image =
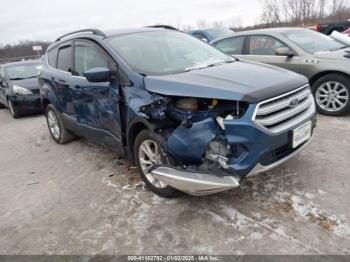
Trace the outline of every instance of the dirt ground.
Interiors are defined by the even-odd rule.
[[[44,116],[27,117],[17,120],[12,119],[7,109],[0,111],[0,254],[83,254],[87,255],[104,254],[294,254],[350,254],[350,116],[339,118],[318,117],[318,124],[313,142],[296,157],[275,170],[249,179],[238,189],[223,193],[204,197],[183,196],[172,200],[160,198],[145,188],[135,170],[113,153],[81,139],[63,146],[55,144],[49,135]]]

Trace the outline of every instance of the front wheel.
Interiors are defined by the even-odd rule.
[[[51,135],[54,141],[59,144],[64,144],[74,139],[74,135],[69,132],[64,126],[62,121],[57,111],[53,105],[48,105],[46,111],[46,116],[48,128]]]
[[[142,178],[147,186],[149,188],[155,193],[160,196],[165,197],[173,197],[179,194],[177,190],[158,180],[152,175],[150,171],[154,165],[159,164],[163,164],[170,165],[172,161],[171,157],[166,155],[162,146],[158,138],[149,130],[142,130],[136,138],[134,146],[134,155],[136,163]]]
[[[329,74],[318,79],[313,85],[313,91],[316,103],[317,111],[322,114],[330,116],[340,116],[344,115],[348,113],[350,109],[350,78],[340,74]]]
[[[9,97],[8,99],[8,107],[13,118],[18,118],[20,115],[17,108],[16,107],[13,103],[11,99]]]

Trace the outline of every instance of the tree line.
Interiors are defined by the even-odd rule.
[[[255,25],[243,27],[241,21],[241,17],[236,17],[228,21],[220,20],[210,22],[206,20],[198,20],[195,26],[191,25],[184,25],[179,21],[173,26],[185,31],[189,31],[195,28],[206,28],[227,27],[232,29],[235,31],[239,31],[263,28],[285,26],[296,26],[309,27],[314,26],[318,23],[327,22],[333,22],[344,21],[350,18],[350,0],[261,0],[262,4],[262,13],[257,19]]]
[[[263,0],[263,12],[260,21],[260,25],[269,26],[269,27],[282,25],[299,26],[312,26],[320,22],[334,22],[346,20],[350,18],[350,0]]]
[[[38,45],[42,46],[43,51],[39,52],[43,55],[47,48],[51,43],[46,41],[21,41],[17,44],[12,44],[0,45],[0,59],[5,60],[9,58],[13,58],[26,57],[35,56],[37,55],[37,51],[33,51],[32,47],[34,46],[38,46]]]

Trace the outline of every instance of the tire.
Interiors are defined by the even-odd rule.
[[[135,140],[134,147],[134,153],[135,161],[137,165],[138,169],[143,180],[149,189],[159,196],[169,198],[178,196],[179,191],[161,182],[156,179],[149,173],[145,172],[146,167],[144,166],[148,165],[147,169],[152,168],[153,164],[141,164],[142,160],[148,159],[151,163],[152,162],[148,156],[143,149],[144,149],[146,145],[149,145],[152,151],[152,152],[156,152],[156,145],[158,148],[158,152],[160,152],[160,158],[155,162],[160,163],[172,165],[173,161],[170,156],[165,155],[164,150],[159,138],[153,133],[149,130],[145,129],[138,134]]]
[[[346,114],[350,111],[350,77],[340,74],[335,73],[326,75],[318,79],[312,86],[313,92],[315,99],[317,111],[321,114],[329,116],[342,116]]]
[[[54,141],[59,144],[63,144],[67,143],[71,141],[76,137],[68,131],[64,126],[63,122],[58,112],[52,104],[49,104],[46,108],[46,118],[49,131]]]
[[[20,117],[20,115],[17,108],[16,107],[13,103],[11,99],[9,98],[7,99],[8,105],[8,107],[13,118],[15,118],[15,119]]]

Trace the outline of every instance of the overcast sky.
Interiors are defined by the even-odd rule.
[[[261,12],[260,0],[29,0],[1,0],[0,23],[0,44],[14,43],[20,40],[48,40],[52,41],[60,35],[70,31],[85,28],[92,28],[105,29],[137,27],[159,23],[176,25],[181,24],[192,25],[196,25],[197,21],[204,20],[211,22],[221,20],[227,22],[232,21],[244,26],[254,24],[257,20]]]

